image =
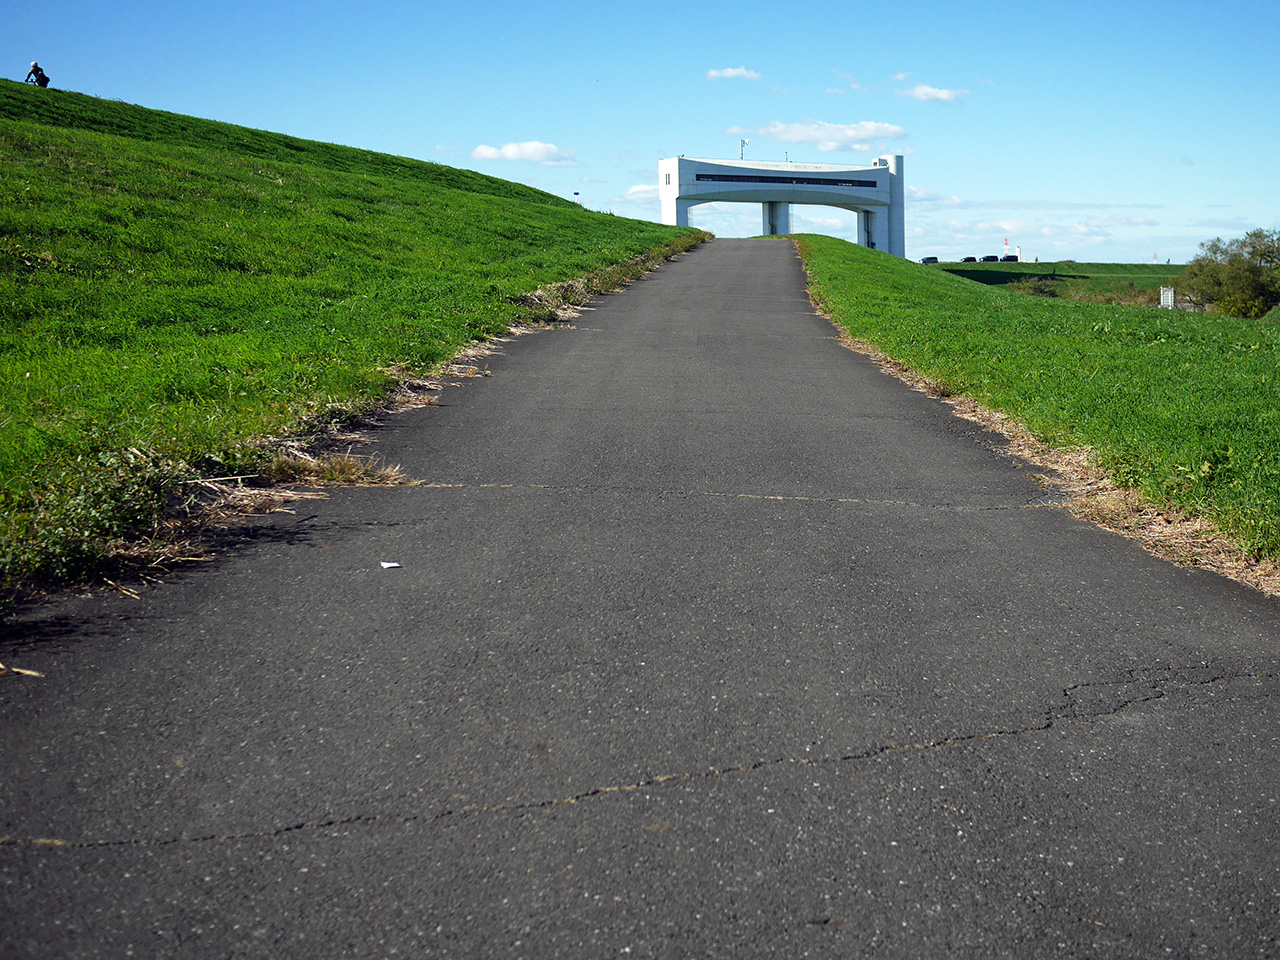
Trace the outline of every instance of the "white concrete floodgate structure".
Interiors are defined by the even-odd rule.
[[[790,234],[790,205],[796,203],[825,205],[854,211],[857,215],[857,243],[905,258],[903,155],[882,156],[868,166],[853,166],[784,162],[715,160],[678,157],[659,160],[659,190],[663,224],[689,226],[689,209],[694,205],[715,201],[761,203],[764,235]]]

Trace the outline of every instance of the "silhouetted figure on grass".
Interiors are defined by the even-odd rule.
[[[42,88],[46,88],[50,82],[49,78],[44,72],[37,62],[33,61],[27,76],[25,82],[35,84]]]

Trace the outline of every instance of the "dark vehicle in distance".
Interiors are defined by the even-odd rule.
[[[937,264],[939,261],[936,256],[928,256],[921,258],[921,264]]]
[[[963,257],[960,261],[962,263],[973,263],[977,262],[977,258],[972,256]]]
[[[1000,258],[1000,262],[1019,262],[1019,257],[1016,255],[1005,255]]]
[[[980,261],[984,263],[993,262],[998,262],[1000,258],[995,255],[988,255],[982,257]]]

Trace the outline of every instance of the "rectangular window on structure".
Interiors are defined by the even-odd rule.
[[[671,181],[670,174],[668,173],[666,174],[665,175],[665,185],[670,185]]]

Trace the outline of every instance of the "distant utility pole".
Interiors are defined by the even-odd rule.
[[[744,154],[745,148],[749,143],[749,139],[740,139],[740,160],[744,159]]]

